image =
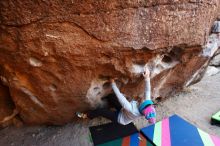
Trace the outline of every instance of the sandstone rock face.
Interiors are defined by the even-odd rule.
[[[158,97],[166,97],[199,80],[202,76],[209,62],[209,60],[218,48],[216,41],[217,36],[208,37],[213,23],[218,15],[220,4],[219,0],[149,0],[129,1],[105,0],[107,1],[88,0],[82,1],[72,0],[58,1],[60,0],[37,1],[25,0],[21,1],[15,0],[0,0],[0,18],[1,22],[0,27],[0,72],[2,83],[9,87],[11,97],[23,121],[29,124],[63,124],[72,120],[75,112],[87,109],[102,104],[101,97],[110,94],[111,89],[106,81],[111,77],[119,77],[118,84],[123,92],[130,96],[143,94],[143,79],[141,75],[144,65],[148,65],[151,71],[152,85],[152,95],[155,100]]]
[[[10,97],[8,88],[4,86],[1,83],[0,85],[0,127],[9,125],[11,122],[12,121],[8,121],[4,123],[1,122],[1,120],[2,122],[4,118],[12,114],[13,112],[14,106],[13,102]]]

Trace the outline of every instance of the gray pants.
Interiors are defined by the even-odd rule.
[[[88,118],[93,119],[93,118],[101,116],[106,118],[112,121],[112,122],[116,122],[117,123],[118,114],[120,111],[122,107],[118,101],[118,100],[115,94],[111,94],[103,98],[103,100],[107,100],[107,101],[109,105],[109,107],[101,108],[96,108],[98,109],[88,111],[87,114]],[[111,106],[112,107],[113,107],[117,110],[115,111],[110,110]]]

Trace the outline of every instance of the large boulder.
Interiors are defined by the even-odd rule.
[[[126,94],[131,96],[143,94],[143,79],[141,75],[144,66],[147,65],[151,71],[152,87],[152,95],[154,99],[161,97],[165,98],[179,91],[184,87],[196,82],[202,77],[210,58],[217,48],[216,41],[210,41],[204,46],[208,39],[209,33],[213,23],[218,15],[220,4],[219,0],[156,0],[122,1],[114,0],[86,0],[80,1],[76,0],[64,1],[58,0],[36,1],[26,0],[21,1],[15,0],[1,0],[0,3],[0,73],[2,82],[9,87],[11,97],[23,121],[29,124],[63,124],[72,120],[75,112],[88,109],[102,104],[101,97],[105,96],[112,92],[107,80],[112,77],[118,77],[120,89]],[[214,40],[217,38],[214,34]]]

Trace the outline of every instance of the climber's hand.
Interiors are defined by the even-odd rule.
[[[145,72],[143,73],[143,77],[146,79],[150,77],[150,72],[148,68],[146,67],[144,68]]]
[[[115,83],[116,79],[118,82],[118,78],[114,77],[116,78],[112,78],[108,81],[111,83]]]
[[[112,77],[109,81],[111,82],[109,83],[115,83],[115,79],[113,78]]]

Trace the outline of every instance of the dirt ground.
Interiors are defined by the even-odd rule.
[[[171,97],[164,101],[159,103],[156,110],[158,115],[157,118],[158,121],[173,114],[177,114],[179,115],[193,124],[198,126],[201,129],[211,134],[214,134],[220,137],[220,127],[210,125],[210,119],[211,115],[220,110],[220,74],[205,78],[200,82],[184,90],[184,91],[173,97]],[[26,126],[20,128],[10,127],[0,130],[0,145],[3,146],[91,146],[93,145],[90,138],[89,133],[88,127],[92,125],[96,125],[104,123],[108,121],[103,118],[97,118],[90,121],[83,121],[77,120],[73,123],[68,124],[63,126],[46,126],[24,127]],[[138,128],[141,128],[147,125],[146,121],[143,119],[138,119],[135,123]]]

